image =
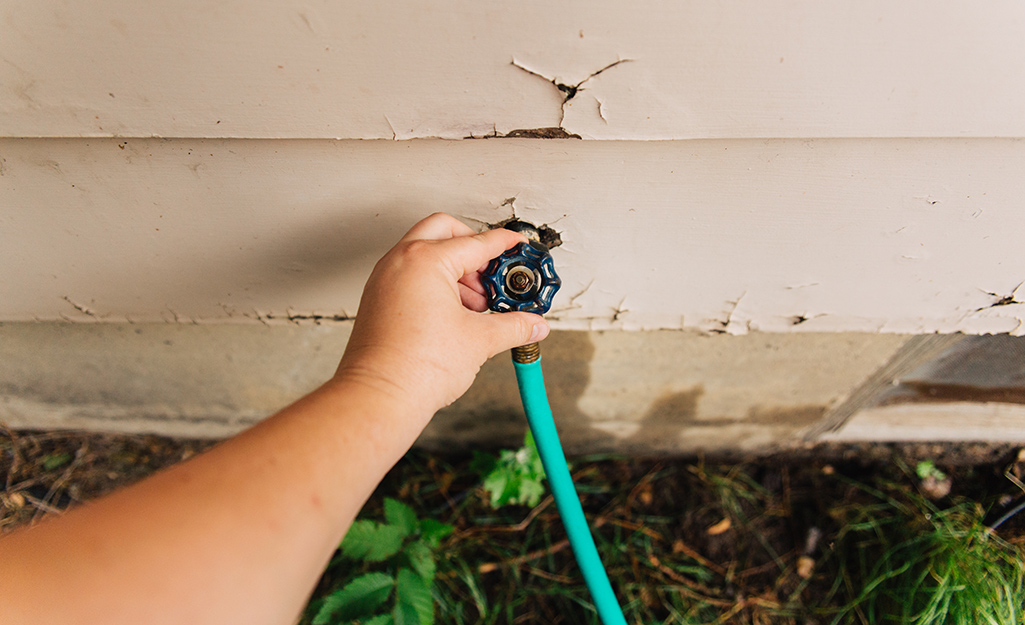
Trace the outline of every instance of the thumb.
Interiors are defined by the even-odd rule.
[[[489,357],[515,347],[540,341],[547,337],[550,331],[548,323],[541,315],[523,312],[508,312],[482,315],[478,318],[485,326],[485,333],[487,338]]]

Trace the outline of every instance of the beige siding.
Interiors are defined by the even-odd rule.
[[[141,2],[131,0],[9,0],[0,9],[0,136],[90,137],[447,138],[560,125],[562,94],[549,82],[514,66],[513,61],[550,79],[572,86],[616,60],[630,60],[587,81],[565,108],[565,129],[593,139],[662,139],[774,137],[1008,137],[1025,135],[1025,4],[1012,0],[978,3],[965,0],[729,1],[550,2],[543,0],[499,3],[462,0],[407,2],[289,0],[274,2],[184,0]]]
[[[0,320],[217,321],[284,322],[290,316],[346,317],[355,313],[362,285],[376,259],[418,218],[442,209],[477,225],[517,216],[561,230],[565,243],[553,252],[565,285],[550,316],[557,328],[693,329],[741,334],[748,331],[1021,332],[1025,313],[1021,248],[1025,222],[1025,141],[1001,139],[865,140],[720,140],[675,142],[600,142],[517,139],[466,141],[296,141],[113,139],[81,140],[0,140],[2,244],[0,248]]]

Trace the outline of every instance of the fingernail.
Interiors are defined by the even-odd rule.
[[[543,339],[547,336],[549,329],[547,324],[543,324],[539,323],[534,325],[532,329],[532,333],[529,340],[530,343],[537,342]]]

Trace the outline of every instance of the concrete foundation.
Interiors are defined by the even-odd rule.
[[[711,335],[676,331],[635,332],[557,331],[543,345],[545,373],[554,412],[569,452],[679,453],[704,449],[750,449],[794,442],[887,361],[909,340],[902,335],[814,333],[784,334]],[[0,420],[15,428],[69,428],[206,437],[229,436],[267,416],[329,379],[343,351],[352,324],[262,326],[258,325],[7,323],[0,325]],[[518,444],[525,427],[510,361],[502,355],[487,363],[467,395],[438,415],[419,440],[429,448],[458,449]]]

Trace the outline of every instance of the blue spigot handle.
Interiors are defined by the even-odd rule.
[[[552,301],[561,284],[561,280],[555,270],[553,260],[547,247],[536,241],[529,241],[517,245],[491,261],[482,275],[482,283],[486,290],[489,308],[497,312],[521,311],[542,314],[546,313],[552,306]]]

